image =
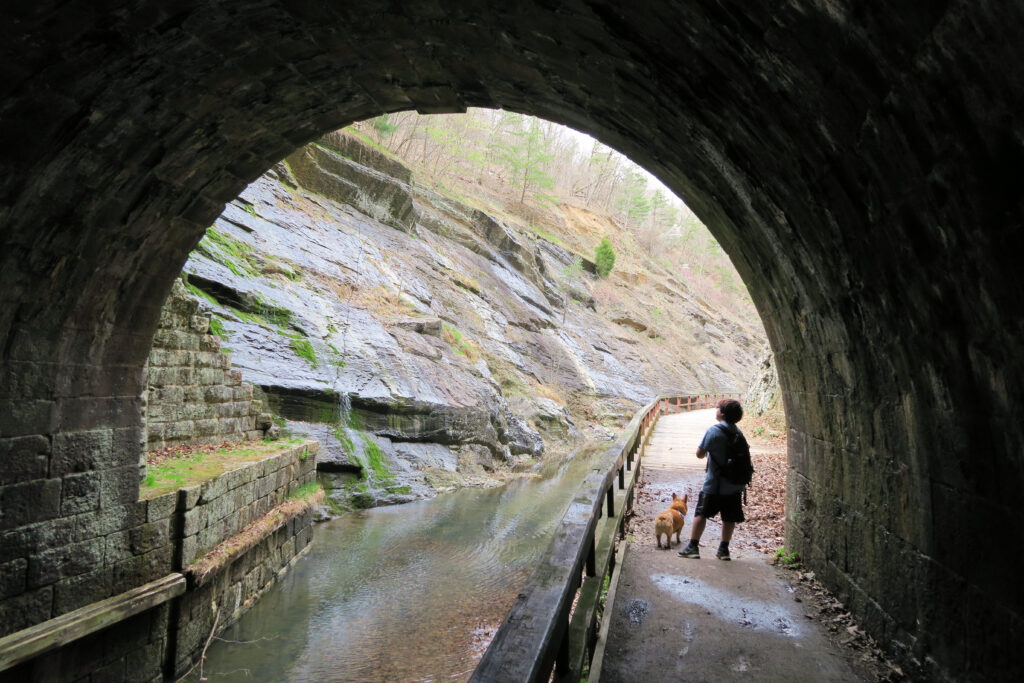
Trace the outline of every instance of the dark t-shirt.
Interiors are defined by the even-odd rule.
[[[716,425],[712,425],[706,432],[699,447],[707,452],[709,463],[704,484],[701,493],[710,494],[726,495],[742,491],[744,486],[731,483],[719,475],[720,466],[726,459],[727,435]],[[734,434],[741,433],[738,427],[723,421],[716,424],[724,426]]]

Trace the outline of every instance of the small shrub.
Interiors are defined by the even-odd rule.
[[[795,569],[801,566],[800,559],[797,553],[788,551],[783,546],[777,549],[775,556],[775,560],[776,564],[781,564],[789,568]]]
[[[610,242],[607,237],[603,237],[595,252],[595,262],[598,275],[603,278],[609,275],[614,266],[616,256]]]

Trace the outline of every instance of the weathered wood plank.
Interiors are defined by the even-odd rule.
[[[92,604],[9,635],[0,639],[0,671],[8,668],[107,627],[163,603],[185,592],[186,580],[183,574],[174,573],[132,590]]]
[[[604,519],[598,527],[596,539],[595,562],[596,566],[603,569],[594,576],[584,579],[569,627],[568,635],[570,642],[569,665],[567,671],[556,673],[555,680],[559,682],[566,681],[579,681],[586,661],[590,644],[594,637],[594,631],[596,624],[596,613],[605,577],[615,570],[609,567],[615,548],[615,538],[622,523],[622,512],[618,516]],[[616,496],[620,511],[624,511],[624,502],[631,487],[617,491]]]

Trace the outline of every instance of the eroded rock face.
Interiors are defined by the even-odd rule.
[[[771,349],[767,345],[763,348],[759,365],[753,381],[747,391],[744,403],[745,410],[754,415],[760,415],[772,409],[781,408],[781,392],[778,375]]]
[[[604,437],[651,396],[680,387],[739,387],[743,380],[732,373],[752,365],[742,334],[730,369],[683,362],[690,350],[646,341],[657,337],[623,301],[613,313],[599,311],[590,293],[570,302],[567,292],[588,290],[593,278],[567,268],[578,257],[557,245],[539,240],[528,230],[416,185],[406,167],[342,133],[333,133],[320,143],[300,149],[244,191],[216,222],[184,266],[194,297],[211,311],[238,368],[261,389],[260,398],[289,421],[287,430],[322,441],[321,470],[362,476],[364,486],[335,484],[330,497],[338,502],[348,496],[358,506],[400,502],[465,483],[502,482],[507,471],[543,454],[546,441],[557,448],[583,437]],[[572,405],[606,400],[604,408],[569,410],[570,396]],[[709,308],[692,317],[708,325]],[[686,290],[677,283],[676,295],[683,301]]]

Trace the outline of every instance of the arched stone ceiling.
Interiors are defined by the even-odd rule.
[[[325,131],[386,111],[450,112],[470,106],[502,107],[547,118],[593,134],[656,174],[699,213],[733,260],[755,299],[777,356],[790,424],[789,541],[880,637],[898,640],[936,676],[1001,670],[1008,633],[1021,637],[1024,591],[1003,551],[1003,540],[1024,538],[1024,517],[1012,498],[1024,479],[1024,431],[1015,419],[1020,401],[1024,312],[1021,271],[1024,164],[1024,70],[1020,66],[1024,5],[993,2],[892,3],[795,0],[614,3],[595,0],[393,2],[299,0],[84,2],[6,4],[0,11],[0,354],[0,453],[17,454],[18,438],[45,438],[48,457],[76,433],[109,429],[117,445],[107,460],[92,464],[122,499],[130,500],[141,427],[142,369],[162,300],[188,253],[227,201],[274,162]],[[24,480],[22,461],[11,455],[0,465],[4,482]]]

